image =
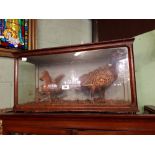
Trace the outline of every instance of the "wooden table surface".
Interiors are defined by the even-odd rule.
[[[109,114],[87,113],[2,113],[4,114],[0,114],[0,118],[3,122],[2,121],[3,130],[3,134],[40,134],[42,135],[47,134],[54,135],[52,134],[61,135],[70,135],[74,134],[85,135],[89,134],[92,135],[98,135],[96,134],[103,135],[107,135],[111,134],[113,135],[138,134],[147,135],[151,134],[155,135],[155,115],[153,114],[145,114],[141,115],[131,114]]]

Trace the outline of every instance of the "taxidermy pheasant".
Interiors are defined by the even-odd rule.
[[[58,76],[54,79],[53,80],[48,71],[43,71],[42,76],[40,78],[41,81],[44,81],[44,83],[45,84],[41,85],[41,92],[43,92],[47,94],[50,98],[50,99],[53,98],[58,98],[56,97],[62,93],[62,90],[60,84],[65,75],[63,74],[62,74]]]
[[[94,99],[94,95],[96,92],[97,91],[101,93],[102,93],[102,98],[104,98],[105,89],[109,87],[117,78],[117,73],[115,67],[116,69],[115,65],[109,64],[111,65],[107,65],[103,67],[100,67],[96,69],[95,70],[83,75],[79,78],[81,82],[81,87],[86,88],[90,90],[90,95],[92,99]]]

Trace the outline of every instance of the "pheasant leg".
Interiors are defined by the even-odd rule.
[[[90,93],[92,103],[94,103],[94,98],[95,88],[91,88]]]
[[[105,102],[105,89],[104,89],[102,90],[101,91],[101,95],[102,93],[101,97],[104,102]]]

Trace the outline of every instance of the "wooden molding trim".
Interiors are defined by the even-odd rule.
[[[134,39],[135,38],[129,38],[127,39],[123,39],[107,41],[94,43],[81,44],[77,45],[67,46],[56,47],[50,48],[44,48],[40,49],[30,50],[23,52],[17,52],[13,55],[17,58],[33,56],[46,55],[65,53],[75,52],[80,51],[89,50],[93,50],[105,48],[111,48],[115,46],[115,47],[128,46],[129,46],[129,44],[133,43]]]
[[[29,19],[29,34],[28,38],[29,36],[28,41],[29,39],[28,44],[28,50],[32,50],[36,49],[36,24],[37,20],[35,19]]]
[[[2,131],[2,120],[0,120],[0,134],[1,136],[3,132]]]

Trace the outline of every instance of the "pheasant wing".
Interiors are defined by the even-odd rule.
[[[59,85],[61,81],[65,76],[66,75],[62,74],[58,76],[55,78],[55,82],[58,86]]]

